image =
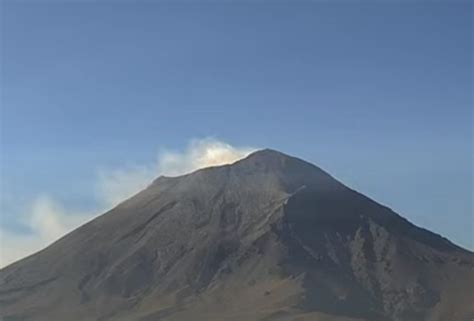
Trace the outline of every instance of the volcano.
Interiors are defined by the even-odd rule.
[[[233,164],[207,168],[179,177],[159,177],[145,189],[106,213],[80,227],[41,251],[0,270],[0,320],[7,321],[329,321],[471,321],[474,317],[474,254],[429,231],[416,226],[386,207],[347,187],[315,165],[273,150],[260,150]]]

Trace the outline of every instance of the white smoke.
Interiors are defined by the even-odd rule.
[[[50,244],[73,229],[77,227],[95,216],[94,213],[76,212],[70,209],[63,208],[60,203],[45,195],[41,195],[34,199],[28,210],[28,215],[22,217],[21,223],[31,231],[30,233],[21,233],[10,231],[0,227],[0,267],[4,266],[39,250]]]
[[[43,248],[87,221],[131,196],[147,186],[155,178],[160,175],[173,176],[185,174],[201,168],[232,163],[246,156],[255,150],[254,148],[242,147],[236,147],[216,139],[207,138],[191,141],[185,150],[180,152],[166,151],[159,153],[156,161],[147,164],[117,169],[101,169],[98,173],[96,182],[90,182],[95,191],[98,202],[96,210],[88,212],[79,212],[62,206],[60,202],[49,196],[42,195],[35,199],[30,207],[29,214],[24,217],[22,223],[30,229],[31,233],[17,233],[0,228],[0,267],[18,260]]]
[[[252,148],[240,147],[236,147],[215,139],[205,138],[206,139],[192,140],[184,151],[180,152],[164,151],[159,154],[156,162],[146,165],[141,165],[123,169],[111,170],[101,170],[99,173],[99,178],[97,186],[97,192],[100,200],[102,200],[106,206],[114,206],[144,188],[155,178],[160,175],[171,176],[176,176],[192,172],[198,169],[207,167],[232,163],[246,156],[256,150]]]

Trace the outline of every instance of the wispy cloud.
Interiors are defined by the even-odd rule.
[[[34,199],[28,209],[28,215],[22,217],[20,223],[31,231],[28,233],[20,233],[0,227],[0,266],[4,266],[19,259],[35,252],[48,245],[67,233],[95,216],[97,212],[77,212],[72,209],[64,209],[59,202],[46,195],[42,195]]]
[[[236,147],[221,141],[210,138],[192,140],[184,151],[163,151],[159,153],[156,161],[149,164],[117,169],[105,169],[99,171],[96,189],[99,198],[106,207],[114,206],[144,188],[155,178],[161,175],[172,176],[176,176],[188,173],[201,168],[231,163],[236,161],[246,156],[256,149],[245,147]]]
[[[29,228],[30,233],[17,233],[0,227],[0,266],[4,266],[35,252],[43,248],[82,224],[108,209],[116,205],[144,188],[155,178],[160,175],[175,176],[191,172],[200,168],[232,163],[246,156],[256,149],[247,147],[236,147],[221,141],[210,138],[192,140],[184,151],[164,151],[158,154],[157,159],[149,163],[125,168],[107,169],[102,168],[97,174],[97,180],[90,184],[96,194],[98,201],[96,209],[88,212],[82,212],[62,206],[59,201],[50,196],[42,195],[36,198],[30,206],[29,214],[23,217],[23,224]]]

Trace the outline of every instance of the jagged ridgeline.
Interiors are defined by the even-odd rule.
[[[159,177],[147,188],[103,215],[77,229],[42,251],[0,270],[0,319],[4,321],[303,321],[347,321],[352,320],[385,321],[470,321],[474,316],[474,255],[439,236],[412,224],[394,212],[342,184],[314,165],[272,150],[261,150],[234,164],[203,169],[180,177]]]

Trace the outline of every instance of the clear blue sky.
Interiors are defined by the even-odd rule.
[[[52,195],[68,206],[84,208],[93,207],[95,201],[91,186],[99,167],[118,167],[150,162],[161,148],[181,149],[193,138],[212,136],[234,145],[269,147],[306,159],[322,167],[350,186],[389,206],[415,223],[435,231],[466,247],[473,248],[473,199],[472,136],[473,6],[471,2],[367,2],[330,4],[326,2],[266,2],[194,1],[175,3],[92,1],[8,1],[2,1],[1,86],[1,140],[2,202],[1,211],[3,228],[22,232],[20,207],[42,192]]]

